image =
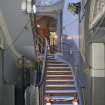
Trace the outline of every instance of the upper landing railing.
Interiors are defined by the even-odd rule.
[[[38,73],[37,73],[37,78],[39,76],[40,79],[39,80],[38,82],[36,82],[36,88],[35,89],[36,89],[36,96],[35,95],[36,105],[44,105],[45,73],[46,73],[47,51],[48,50],[48,43],[46,38],[44,39],[44,48],[43,49],[44,49],[44,53],[43,52],[42,67],[40,72],[40,75],[38,75]],[[40,76],[41,75],[41,76]]]
[[[79,93],[80,105],[85,105],[85,100],[86,88],[85,79],[86,81],[85,76],[84,70],[81,70],[80,67],[81,64],[80,63],[81,61],[84,67],[85,65],[85,63],[83,63],[83,60],[80,54],[79,48],[75,45],[74,41],[68,42],[68,44],[67,41],[63,42],[62,43],[62,50],[63,56],[62,56],[64,60],[68,62],[68,65],[69,63],[72,67],[75,77],[75,78],[77,82],[77,86],[80,94]]]

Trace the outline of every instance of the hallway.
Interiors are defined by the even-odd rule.
[[[105,0],[0,0],[0,105],[105,105]]]

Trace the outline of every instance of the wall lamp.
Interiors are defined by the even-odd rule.
[[[40,24],[37,24],[37,28],[40,28],[41,27]]]
[[[66,39],[68,40],[72,40],[74,38],[71,36],[67,36]]]

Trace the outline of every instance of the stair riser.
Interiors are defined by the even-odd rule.
[[[68,67],[55,67],[51,66],[53,67],[47,67],[48,71],[50,69],[62,70],[66,71],[65,70],[65,69],[69,69],[70,71],[70,68]]]
[[[55,90],[53,89],[58,90],[70,90],[68,89],[73,90],[77,88],[75,87],[46,87],[47,90]]]
[[[46,71],[72,71],[69,69],[61,69],[63,68],[59,69],[51,69],[51,68]]]
[[[54,55],[48,55],[47,58],[53,57],[54,59]]]
[[[52,55],[48,55],[47,58],[54,58],[54,56]]]
[[[72,96],[72,97],[76,95],[76,94],[77,93],[73,92],[68,93],[70,92],[66,93],[56,93],[52,92],[54,93],[46,93],[46,95],[55,96]]]
[[[59,80],[64,79],[62,80],[69,79],[75,79],[72,77],[46,77],[46,79],[52,80],[56,80],[57,79]]]
[[[55,61],[55,58],[54,57],[50,57],[46,59],[49,61]]]
[[[47,60],[55,60],[55,58],[53,57],[47,57]]]
[[[64,69],[62,68],[58,69],[48,68],[47,72],[48,71],[66,71],[73,72],[69,69]]]
[[[58,65],[54,64],[56,65],[52,64],[53,65],[49,64],[46,66],[51,67],[70,67],[66,65],[65,65],[61,64],[63,65]]]
[[[73,105],[69,103],[70,104],[50,104],[53,105]]]
[[[53,60],[47,60],[48,63],[59,64],[63,64],[63,62],[60,62],[55,60],[51,61]]]
[[[48,81],[45,83],[50,85],[51,84],[64,84],[69,85],[70,84],[74,84],[74,81],[68,81],[70,82],[66,81],[68,82],[64,81],[59,81],[61,82],[57,81]]]
[[[56,101],[52,103],[55,104],[61,104],[59,105],[64,104],[72,104],[72,103],[71,99],[70,101],[65,101],[67,100],[63,101],[58,101],[60,102]]]
[[[47,75],[72,75],[72,72],[47,72]]]

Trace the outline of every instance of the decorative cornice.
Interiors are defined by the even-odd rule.
[[[90,11],[89,24],[89,29],[92,29],[101,19],[105,14],[105,1],[103,0],[98,0],[96,3],[96,0],[92,0],[91,2]]]
[[[64,6],[64,0],[62,0],[62,1],[54,5],[46,6],[37,6],[37,12],[50,12],[55,11],[62,10]]]

